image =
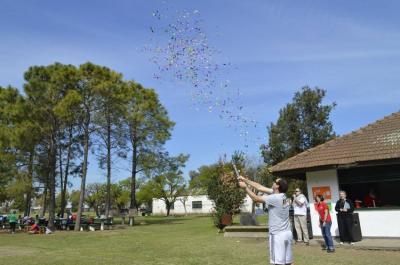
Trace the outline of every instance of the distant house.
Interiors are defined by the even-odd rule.
[[[308,196],[310,202],[314,202],[314,196],[319,193],[325,194],[327,202],[331,204],[331,214],[334,218],[332,229],[338,236],[338,230],[335,215],[334,206],[339,197],[339,190],[345,190],[351,200],[360,202],[356,210],[359,214],[362,234],[368,237],[400,237],[400,196],[400,111],[388,116],[358,130],[337,138],[305,151],[270,168],[274,176],[284,176],[303,179],[307,181]],[[364,199],[372,189],[377,194],[376,207],[366,207]],[[321,233],[318,227],[318,217],[314,207],[310,207],[314,234],[320,235]]]
[[[186,213],[189,214],[208,214],[212,213],[214,207],[214,203],[205,195],[197,195],[199,196],[194,196],[178,197],[171,209],[170,214],[174,215],[175,214],[181,215]],[[163,215],[167,213],[165,201],[161,199],[154,198],[152,204],[152,213],[156,215]],[[241,208],[241,212],[251,212],[252,208],[252,201],[249,196],[246,196],[243,204]],[[256,209],[262,209],[262,205],[258,205]],[[186,211],[183,203],[185,200]]]

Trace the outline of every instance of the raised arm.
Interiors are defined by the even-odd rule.
[[[246,192],[254,202],[260,203],[264,203],[265,202],[262,197],[257,195],[249,188],[245,182],[241,181],[239,181],[239,186],[246,191]]]
[[[250,180],[241,176],[238,177],[239,181],[243,181],[244,182],[248,185],[252,187],[261,192],[269,194],[272,194],[273,192],[272,188],[268,188],[256,182]]]

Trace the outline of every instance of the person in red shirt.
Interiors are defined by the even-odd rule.
[[[39,231],[40,229],[38,224],[34,223],[35,224],[31,225],[30,229],[29,234],[35,234],[39,233]]]
[[[317,211],[319,215],[319,224],[325,243],[325,249],[326,247],[328,253],[331,253],[335,251],[335,250],[331,234],[331,228],[332,222],[328,206],[324,201],[324,197],[321,195],[317,195],[315,199],[316,203],[315,204],[315,208]]]
[[[364,197],[364,205],[367,207],[374,207],[374,209],[377,205],[377,200],[375,192],[372,190],[370,190],[368,194]]]

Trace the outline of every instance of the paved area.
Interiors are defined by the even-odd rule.
[[[380,250],[385,250],[400,251],[400,238],[363,238],[361,241],[357,242],[353,245],[346,243],[340,246],[338,239],[335,239],[334,242],[337,248],[350,248],[357,249]],[[241,226],[232,226],[230,227],[226,227],[225,230],[224,237],[250,238],[268,238],[268,228],[265,226],[247,226],[249,227]],[[314,237],[314,239],[310,240],[310,246],[323,246],[323,237]],[[304,243],[297,243],[301,245]]]
[[[385,250],[400,251],[400,238],[393,239],[387,238],[364,238],[360,241],[353,244],[355,245],[350,245],[349,243],[345,243],[342,245],[340,245],[338,240],[334,240],[334,243],[337,248],[352,248],[357,249],[380,250]],[[317,237],[310,241],[310,245],[322,245],[323,243],[323,239]]]

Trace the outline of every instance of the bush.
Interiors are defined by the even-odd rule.
[[[239,188],[236,176],[232,172],[232,163],[227,163],[225,164],[219,164],[216,168],[215,172],[212,176],[208,184],[207,190],[208,196],[215,204],[215,211],[213,215],[214,223],[218,228],[220,225],[222,216],[225,214],[233,215],[233,214],[238,212],[240,207],[242,204],[245,197],[245,193]]]

